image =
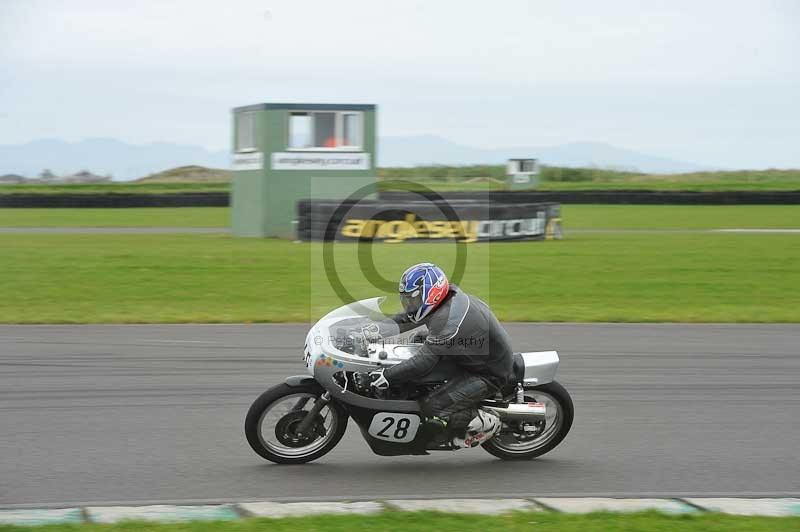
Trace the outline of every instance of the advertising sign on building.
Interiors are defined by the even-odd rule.
[[[271,165],[272,170],[370,170],[370,154],[361,152],[332,153],[324,152],[278,152],[272,154]]]
[[[233,154],[232,161],[232,170],[259,170],[263,169],[263,161],[264,157],[262,152],[244,152]]]

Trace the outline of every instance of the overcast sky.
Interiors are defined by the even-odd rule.
[[[380,135],[438,135],[473,146],[499,147],[595,141],[678,159],[721,167],[800,167],[800,1],[726,1],[438,1],[203,1],[0,0],[0,143],[20,143],[39,138],[78,139],[105,136],[136,143],[159,141],[198,144],[214,149],[228,148],[230,107],[260,102],[378,103]]]

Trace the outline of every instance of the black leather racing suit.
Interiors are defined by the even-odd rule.
[[[452,435],[461,437],[468,424],[476,414],[476,406],[481,400],[495,395],[499,389],[511,380],[513,373],[513,354],[509,336],[486,304],[478,298],[467,294],[452,284],[447,298],[421,322],[414,323],[405,315],[399,314],[391,318],[403,332],[423,325],[427,326],[428,334],[419,353],[411,358],[385,370],[384,375],[390,384],[407,382],[423,377],[447,357],[454,374],[445,384],[437,388],[420,403],[425,416],[436,416],[448,420],[448,428]]]

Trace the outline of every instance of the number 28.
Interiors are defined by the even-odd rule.
[[[395,426],[395,418],[391,417],[386,417],[381,420],[386,425],[376,435],[385,438],[402,439],[406,437],[411,420],[407,418],[398,418]],[[394,432],[391,434],[386,432],[391,430],[394,424]]]

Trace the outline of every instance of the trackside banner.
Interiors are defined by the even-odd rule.
[[[523,241],[561,238],[560,204],[554,203],[505,204],[487,201],[411,202],[362,201],[354,204],[344,204],[327,200],[306,200],[298,203],[298,239],[307,241],[320,240],[356,241],[363,240],[374,240],[392,243],[419,241],[460,241],[467,242],[490,241]]]

